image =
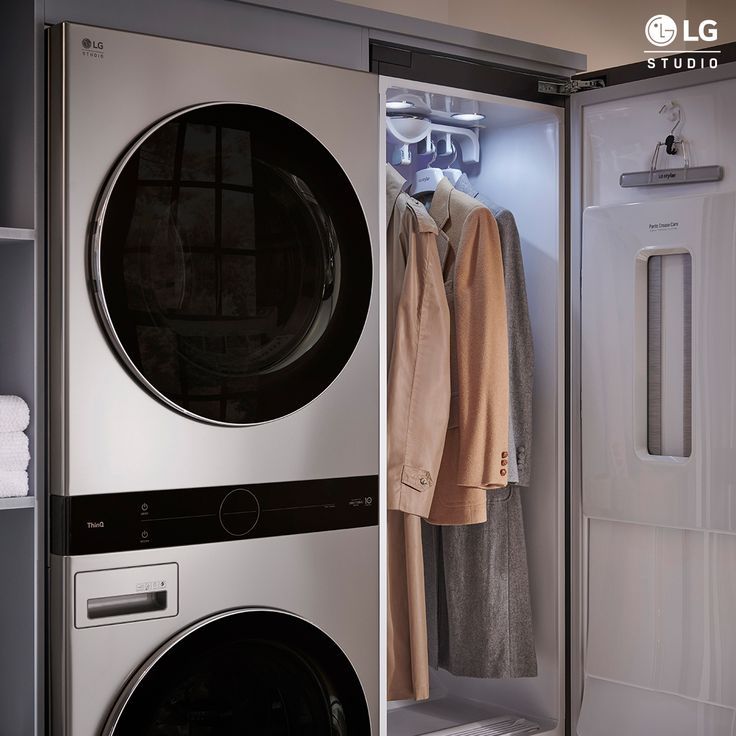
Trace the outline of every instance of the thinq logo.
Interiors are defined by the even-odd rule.
[[[685,57],[674,58],[667,56],[647,59],[647,65],[649,69],[674,69],[717,68],[719,50],[699,50],[673,49],[669,48],[679,36],[679,27],[677,22],[670,16],[663,14],[653,16],[645,23],[644,34],[648,42],[653,46],[658,48],[645,50],[644,54],[661,54],[666,50],[668,54],[685,54]],[[682,21],[682,33],[681,37],[683,42],[712,42],[718,39],[717,21],[710,19],[704,19],[697,24],[697,36],[691,30],[695,27],[688,18]]]

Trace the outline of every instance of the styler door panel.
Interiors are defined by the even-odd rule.
[[[582,324],[583,456],[583,514],[592,517],[687,528],[703,528],[736,531],[732,479],[736,474],[736,460],[731,429],[733,408],[730,398],[736,394],[736,375],[733,370],[734,346],[725,316],[736,313],[736,264],[732,257],[736,244],[734,226],[736,195],[724,194],[689,197],[676,197],[641,203],[587,208],[583,218]]]
[[[731,736],[736,715],[736,640],[731,623],[736,615],[736,592],[730,571],[736,563],[736,499],[732,478],[736,476],[734,342],[736,261],[736,146],[730,133],[736,109],[736,69],[722,68],[647,79],[576,95],[571,102],[571,171],[580,173],[571,180],[571,517],[570,675],[572,732],[582,736],[665,733],[675,736]],[[682,120],[676,132],[688,140],[690,165],[723,167],[723,180],[708,183],[621,188],[620,174],[648,169],[655,145],[669,134],[675,122],[666,118],[669,104],[679,108]],[[659,160],[664,169],[684,166],[683,150]]]

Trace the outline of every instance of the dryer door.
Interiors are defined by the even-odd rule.
[[[368,310],[372,277],[371,245],[363,211],[353,187],[337,161],[315,137],[294,122],[270,110],[245,104],[208,104],[182,111],[158,123],[135,143],[112,172],[102,194],[92,230],[91,260],[92,286],[101,321],[119,357],[138,381],[168,406],[195,418],[219,424],[245,425],[274,419],[298,410],[325,390],[345,366],[359,339]]]
[[[102,732],[102,736],[161,736],[165,734],[228,734],[255,733],[264,736],[367,736],[371,733],[366,699],[354,669],[338,645],[319,629],[299,617],[275,610],[235,610],[203,621],[186,630],[165,645],[146,662],[126,686]]]

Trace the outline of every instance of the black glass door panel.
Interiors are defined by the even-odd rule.
[[[227,613],[191,630],[163,651],[139,681],[134,679],[108,721],[102,736],[232,736],[243,734],[268,736],[370,736],[370,725],[366,701],[356,673],[340,648],[320,630],[300,618],[276,611],[245,611]]]
[[[355,348],[365,321],[371,292],[372,262],[369,235],[360,202],[340,165],[320,142],[297,124],[272,111],[248,105],[216,104],[189,109],[164,121],[139,140],[114,171],[101,200],[91,249],[95,296],[104,327],[123,362],[139,381],[169,406],[206,421],[240,425],[270,420],[296,411],[320,394],[339,374]]]

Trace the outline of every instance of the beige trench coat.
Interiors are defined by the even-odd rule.
[[[450,525],[482,523],[486,521],[486,490],[506,486],[508,473],[509,403],[509,369],[507,315],[501,245],[497,224],[491,212],[479,201],[453,188],[449,181],[442,180],[434,193],[429,211],[439,228],[448,236],[450,249],[442,253],[445,284],[451,317],[451,394],[450,415],[443,456],[429,517],[430,523]]]
[[[423,562],[421,540],[421,517],[428,516],[441,460],[449,413],[450,393],[450,316],[444,288],[437,238],[443,238],[423,206],[403,192],[407,182],[391,167],[387,166],[387,256],[389,305],[388,316],[388,344],[391,348],[389,367],[388,396],[388,696],[391,700],[411,698],[423,699],[429,696],[429,675]]]

